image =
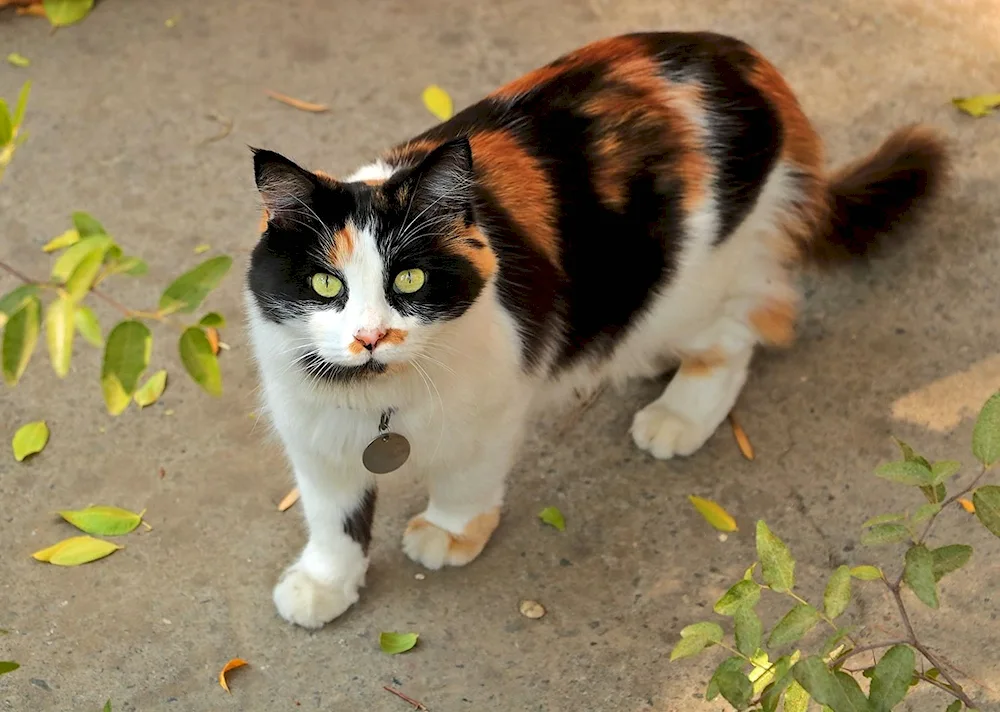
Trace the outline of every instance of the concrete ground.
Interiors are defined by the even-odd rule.
[[[0,49],[30,57],[30,69],[0,65],[0,95],[12,100],[23,78],[35,83],[26,126],[31,135],[0,187],[0,257],[33,275],[45,275],[49,259],[37,248],[64,229],[71,210],[90,210],[126,246],[150,261],[150,278],[112,283],[107,289],[129,305],[147,305],[169,278],[198,261],[192,249],[201,242],[237,257],[236,267],[209,303],[229,316],[222,399],[206,397],[181,375],[170,329],[158,330],[154,361],[175,375],[157,406],[111,419],[102,409],[96,350],[79,344],[71,379],[55,380],[41,353],[18,388],[0,390],[0,432],[5,442],[22,422],[45,417],[53,431],[47,450],[28,464],[0,456],[0,629],[0,659],[18,660],[22,669],[0,678],[0,709],[97,711],[108,697],[116,710],[407,710],[407,704],[382,689],[393,685],[433,710],[720,710],[698,699],[717,656],[670,664],[667,656],[682,626],[711,616],[711,604],[753,559],[753,521],[762,518],[793,544],[804,594],[818,598],[831,564],[896,560],[859,546],[859,526],[869,515],[917,504],[909,494],[869,475],[875,465],[893,456],[892,432],[934,457],[970,462],[971,413],[1000,382],[998,317],[1000,125],[995,117],[974,121],[951,108],[950,97],[1000,90],[1000,6],[990,0],[693,1],[683,0],[378,0],[102,1],[84,23],[51,34],[42,20],[0,13]],[[838,162],[862,153],[898,124],[927,120],[953,138],[957,181],[904,251],[809,283],[798,346],[759,358],[737,411],[759,454],[753,463],[742,459],[726,427],[690,460],[658,463],[634,450],[626,432],[632,413],[657,393],[658,383],[636,384],[623,394],[607,394],[580,416],[538,429],[515,470],[504,521],[484,555],[467,569],[426,574],[404,557],[397,543],[406,519],[422,507],[423,495],[413,482],[389,476],[382,487],[369,585],[356,609],[318,633],[292,627],[275,616],[269,588],[304,540],[298,509],[275,511],[291,482],[281,451],[253,421],[255,378],[239,319],[241,278],[259,219],[247,144],[277,149],[313,167],[342,174],[379,150],[432,124],[419,95],[430,82],[448,88],[458,106],[586,41],[630,29],[712,29],[746,38],[784,70]],[[935,542],[966,540],[976,545],[975,565],[945,581],[941,611],[932,617],[915,602],[915,623],[928,642],[988,688],[971,685],[984,710],[1000,702],[999,543],[957,510],[941,520]],[[72,533],[52,511],[93,502],[147,510],[154,530],[129,535],[126,550],[93,565],[66,570],[34,562],[28,554]],[[742,529],[722,542],[686,502],[689,493],[715,498],[735,515]],[[884,598],[874,593],[850,614],[869,640],[892,636],[896,625]],[[420,647],[397,658],[379,652],[377,636],[383,630],[419,631]],[[332,106],[328,114],[303,114],[264,97],[265,88]],[[215,678],[224,661],[239,656],[249,661],[225,695]],[[569,522],[565,534],[542,526],[535,515],[545,505],[559,505]],[[944,697],[921,689],[904,710],[944,709]],[[538,622],[516,611],[521,598],[539,599],[550,612]],[[205,144],[220,128],[212,113],[233,119],[230,136]],[[115,315],[96,304],[106,325]],[[15,283],[0,275],[0,292]]]

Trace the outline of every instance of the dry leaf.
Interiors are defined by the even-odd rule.
[[[745,432],[732,414],[730,414],[729,419],[732,431],[742,455],[748,460],[752,461],[755,457],[754,449],[748,437]]]
[[[219,333],[217,329],[213,327],[205,327],[205,333],[212,351],[213,355],[218,355],[220,348]]]
[[[522,600],[519,605],[519,611],[521,615],[530,619],[539,619],[545,615],[546,611],[544,607],[538,602],[530,600]]]
[[[692,495],[688,498],[702,516],[714,527],[721,532],[732,532],[738,529],[734,518],[719,505],[713,501]]]
[[[196,246],[193,250],[194,254],[202,254],[210,250],[211,246],[207,243],[203,243]]]
[[[247,661],[240,658],[235,658],[228,661],[220,672],[218,678],[220,686],[228,693],[230,690],[226,677],[226,673],[234,669],[248,665]]]
[[[278,505],[278,512],[284,512],[297,502],[300,496],[299,489],[296,487],[291,490],[281,501]]]
[[[35,5],[30,5],[26,7],[19,7],[15,10],[17,15],[27,15],[39,17],[47,17],[44,8],[40,3]]]
[[[969,97],[952,99],[952,102],[955,107],[971,116],[978,118],[986,116],[996,109],[1000,107],[1000,93],[986,94]]]
[[[966,512],[971,513],[975,513],[976,509],[974,503],[968,499],[964,498],[959,498],[957,501]]]
[[[31,555],[37,560],[60,566],[76,566],[103,558],[124,547],[89,536],[76,536],[64,540]]]
[[[304,101],[276,92],[270,90],[266,90],[266,94],[271,98],[277,101],[303,111],[316,113],[325,112],[329,110],[326,105],[308,102]]]
[[[451,98],[446,91],[439,86],[435,85],[430,85],[424,89],[422,96],[423,102],[428,111],[441,121],[445,121],[451,118],[453,114],[453,103]]]

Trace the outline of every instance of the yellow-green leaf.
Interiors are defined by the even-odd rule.
[[[453,103],[451,98],[445,90],[437,85],[430,85],[424,89],[422,95],[423,103],[430,113],[442,121],[446,121],[452,117],[453,111]]]
[[[65,283],[79,266],[89,255],[96,253],[100,255],[101,261],[113,244],[111,238],[104,235],[96,235],[85,237],[81,236],[80,240],[71,246],[59,256],[52,268],[52,277],[59,282]]]
[[[135,257],[126,257],[112,267],[112,272],[117,274],[122,273],[132,276],[141,276],[148,273],[148,264],[142,259]]]
[[[30,94],[31,86],[31,81],[26,81],[22,86],[20,91],[13,118],[13,126],[20,126],[23,120]]]
[[[4,327],[10,317],[20,309],[28,299],[38,294],[38,289],[35,285],[27,284],[18,287],[0,298],[0,328]]]
[[[118,415],[126,409],[137,386],[139,378],[148,365],[152,346],[152,335],[146,324],[133,320],[127,320],[116,325],[109,335],[105,348],[101,379],[103,393],[109,414]]]
[[[65,377],[68,373],[71,361],[73,340],[75,332],[75,303],[69,298],[61,296],[49,304],[45,321],[46,335],[50,358],[53,369],[60,378]]]
[[[59,566],[75,566],[91,562],[103,558],[124,547],[99,539],[89,536],[75,536],[67,539],[47,548],[34,553],[32,557],[39,561],[46,562]]]
[[[558,508],[550,506],[543,509],[538,515],[542,522],[551,526],[560,531],[565,531],[566,526],[564,516]]]
[[[159,302],[159,310],[167,312],[191,313],[200,306],[209,293],[215,288],[231,267],[232,259],[228,256],[221,255],[207,260],[176,279],[164,292]]]
[[[724,532],[732,532],[738,529],[734,518],[723,508],[714,501],[691,495],[689,499],[696,509],[705,519],[708,523],[718,530]]]
[[[135,402],[142,408],[151,405],[157,401],[164,391],[167,378],[167,374],[166,370],[159,370],[149,377],[149,379],[137,390],[134,396]]]
[[[785,693],[783,710],[786,712],[807,712],[810,700],[810,694],[796,681],[792,681]]]
[[[36,421],[22,426],[16,431],[12,441],[13,455],[18,462],[22,461],[28,456],[42,451],[47,443],[49,436],[49,430],[45,421]]]
[[[754,607],[760,599],[761,591],[760,585],[753,580],[743,579],[730,587],[727,591],[715,604],[713,609],[718,615],[731,616],[741,609]]]
[[[209,312],[202,317],[199,321],[200,325],[205,327],[224,328],[226,323],[224,317],[220,314],[216,312]]]
[[[794,585],[794,572],[795,562],[788,548],[781,539],[772,533],[763,520],[758,520],[756,528],[756,546],[764,580],[769,585],[777,592],[789,591]]]
[[[217,357],[206,334],[200,327],[190,327],[182,333],[179,342],[179,348],[181,360],[186,370],[193,380],[211,395],[218,396],[222,394],[222,387],[221,374]]]
[[[9,385],[16,385],[27,366],[36,346],[40,329],[40,316],[41,306],[37,297],[29,296],[22,303],[20,308],[9,318],[4,329],[0,358],[5,382]]]
[[[136,513],[113,506],[91,506],[81,510],[63,510],[58,512],[63,519],[87,534],[102,536],[119,536],[127,534],[135,529],[142,522],[142,513]]]
[[[13,137],[14,125],[6,102],[0,98],[0,147],[8,145],[11,141]]]
[[[82,238],[97,236],[106,236],[107,232],[101,223],[88,213],[81,211],[77,211],[72,214],[71,218],[75,228]]]
[[[965,113],[977,118],[984,117],[1000,106],[1000,93],[993,93],[961,98],[956,98],[952,99],[952,104]]]
[[[845,565],[841,565],[834,571],[829,580],[824,595],[824,606],[826,616],[831,619],[839,617],[846,609],[849,604],[851,596],[851,569]]]
[[[1000,460],[1000,391],[987,400],[977,417],[973,433],[973,441],[972,445],[973,453],[987,468]]]
[[[407,633],[381,632],[379,639],[380,648],[384,652],[393,655],[409,651],[416,645],[419,635],[415,633]]]
[[[777,647],[797,641],[805,635],[819,622],[820,616],[817,610],[808,604],[799,604],[791,610],[776,624],[769,637],[768,642],[768,647]]]
[[[103,346],[104,342],[99,322],[97,316],[88,306],[82,304],[77,306],[74,315],[74,319],[76,328],[84,339],[93,345],[99,347]]]
[[[1000,486],[988,485],[978,488],[973,495],[975,514],[981,523],[993,534],[1000,537]]]
[[[937,609],[939,605],[938,596],[934,574],[934,558],[931,552],[923,545],[919,544],[910,547],[905,556],[904,580],[918,598],[930,608]]]
[[[16,52],[12,52],[7,55],[7,61],[12,65],[21,68],[25,68],[30,66],[30,60],[26,57]]]
[[[0,661],[0,675],[6,674],[17,670],[20,666],[19,664],[13,661]]]
[[[74,229],[70,229],[52,239],[42,247],[43,252],[49,253],[61,249],[69,247],[80,241],[80,235],[78,231]]]
[[[52,25],[56,27],[70,25],[80,21],[90,12],[95,0],[43,0],[43,5],[47,17]]]
[[[868,581],[878,580],[878,579],[882,578],[882,571],[877,567],[869,565],[861,565],[852,568],[850,571],[851,576],[859,580]]]
[[[723,636],[723,630],[718,624],[711,622],[699,622],[685,627],[680,632],[681,639],[671,652],[670,660],[673,661],[696,655],[705,648],[720,642]]]
[[[193,250],[194,254],[202,254],[210,250],[211,246],[205,243],[203,243],[196,246]]]

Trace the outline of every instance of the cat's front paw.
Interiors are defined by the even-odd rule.
[[[297,564],[286,569],[274,589],[273,599],[279,613],[287,621],[305,628],[316,629],[339,616],[359,599],[358,589],[361,584],[354,582],[323,582],[313,577]]]
[[[440,569],[443,565],[454,566],[462,566],[474,560],[482,551],[499,522],[499,508],[494,508],[471,519],[460,533],[453,533],[432,523],[421,514],[411,519],[403,536],[403,550],[410,559],[432,570]]]
[[[648,452],[658,459],[670,459],[677,455],[684,456],[693,454],[705,443],[715,430],[715,424],[710,427],[687,419],[658,402],[654,402],[637,412],[633,420],[631,432],[635,444],[641,449]]]

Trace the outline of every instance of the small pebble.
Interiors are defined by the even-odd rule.
[[[415,573],[415,579],[419,581],[423,581],[426,577],[425,574],[421,573],[417,573],[416,575]]]
[[[726,533],[720,533],[718,536],[719,541],[722,542],[726,542],[728,538],[728,534]]]
[[[530,600],[524,600],[520,602],[519,610],[522,615],[530,619],[539,619],[545,615],[546,611],[540,603]]]

